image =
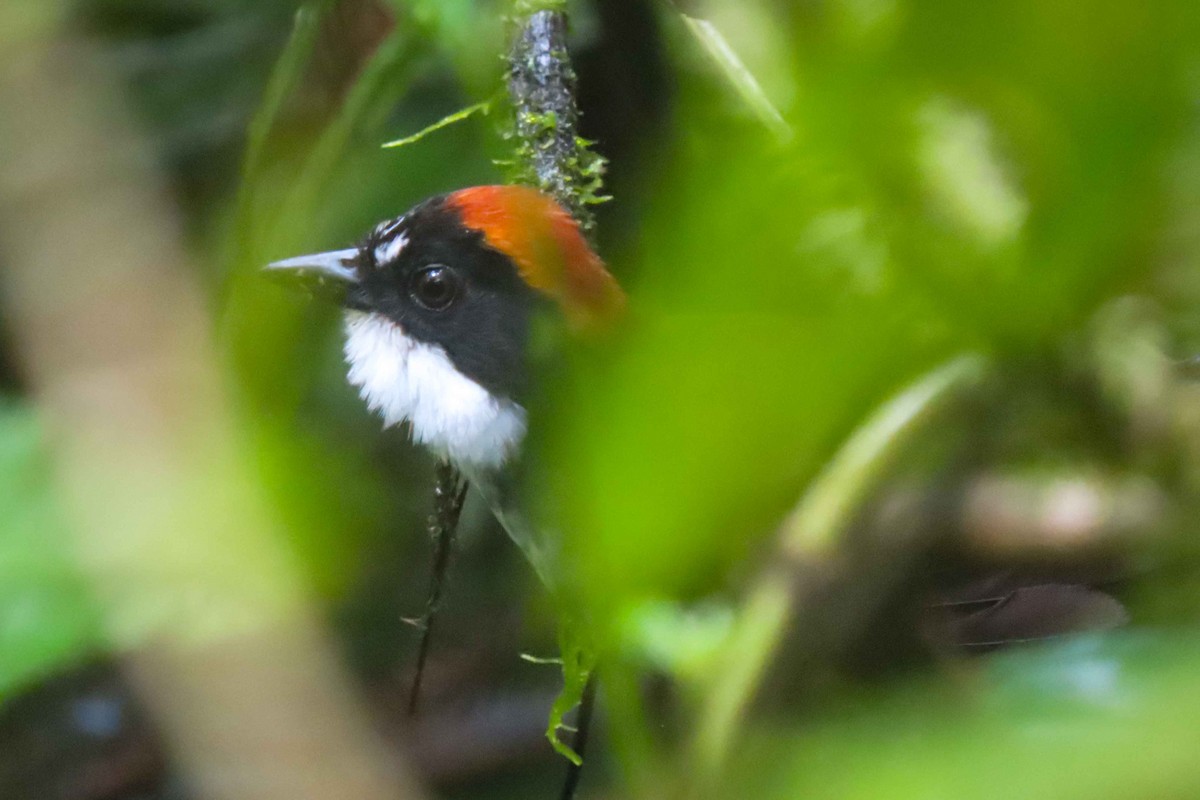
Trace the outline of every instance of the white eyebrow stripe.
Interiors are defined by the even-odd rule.
[[[406,220],[406,216],[402,216],[393,220],[380,223],[376,228],[376,236],[380,238],[389,238]]]
[[[391,262],[397,258],[409,241],[407,235],[403,233],[399,234],[386,241],[375,249],[374,254],[376,263],[380,265]]]

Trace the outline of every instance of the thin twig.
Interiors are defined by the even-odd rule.
[[[584,758],[594,709],[597,681],[594,671],[589,677],[584,689],[577,714],[576,727],[576,732],[572,742],[572,749],[581,759],[580,763],[569,762],[567,775],[559,800],[572,800],[577,789],[582,773],[582,759]]]
[[[416,670],[409,697],[408,713],[413,716],[418,710],[421,686],[431,642],[434,623],[440,601],[458,524],[467,491],[468,483],[450,462],[443,460],[438,463],[435,490],[434,511],[430,518],[430,534],[434,541],[434,558],[426,608],[421,623],[422,632],[418,650]]]

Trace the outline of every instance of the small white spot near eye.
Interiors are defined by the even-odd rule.
[[[391,220],[386,220],[378,224],[375,229],[374,234],[375,238],[383,239],[390,238],[393,233],[400,228],[406,220],[406,216],[402,216]]]
[[[397,258],[408,243],[409,239],[405,233],[398,233],[377,247],[374,254],[376,263],[380,265],[391,262]]]

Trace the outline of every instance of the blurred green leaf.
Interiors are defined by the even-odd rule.
[[[621,622],[620,640],[632,650],[631,656],[639,661],[644,660],[655,669],[690,683],[701,683],[710,673],[729,637],[735,621],[733,609],[726,605],[707,603],[691,608],[660,600],[638,604],[629,610],[626,619]]]
[[[792,138],[794,132],[770,100],[754,75],[747,67],[724,36],[712,22],[681,13],[682,18],[698,42],[704,49],[736,93],[765,126],[782,142],[786,142]]]
[[[1191,688],[1200,660],[1200,648],[1193,632],[1176,630],[1139,635],[1119,634],[1073,639],[1054,645],[1032,647],[993,659],[981,668],[965,667],[958,680],[915,680],[881,696],[839,697],[801,731],[787,732],[782,722],[745,747],[727,790],[727,796],[843,798],[1052,798],[1056,800],[1144,797],[1191,797],[1200,789],[1200,771],[1193,756],[1200,739],[1193,723],[1200,709]]]
[[[407,13],[422,28],[424,35],[447,55],[455,67],[458,77],[477,95],[486,95],[494,91],[502,65],[497,56],[505,49],[503,19],[508,4],[507,0],[388,0]]]
[[[569,553],[595,604],[613,611],[638,599],[707,591],[765,535],[867,409],[940,361],[967,350],[1006,360],[1054,354],[1105,300],[1137,280],[1153,265],[1169,159],[1183,141],[1193,100],[1184,30],[1196,31],[1196,16],[1178,4],[1090,9],[985,3],[982,7],[938,2],[904,5],[887,36],[866,46],[845,41],[840,24],[815,12],[794,14],[787,35],[796,45],[798,97],[788,117],[798,136],[782,148],[756,127],[730,119],[713,97],[719,90],[707,76],[688,75],[681,81],[677,146],[654,178],[631,258],[613,264],[632,292],[627,332],[604,353],[580,355],[577,374],[563,386],[544,457],[556,468],[544,477],[548,507],[565,509]]]
[[[76,660],[102,644],[99,613],[83,577],[73,559],[68,534],[55,492],[48,452],[42,428],[34,412],[11,401],[0,402],[0,700],[21,687]]]

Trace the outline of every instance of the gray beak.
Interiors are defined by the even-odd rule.
[[[271,263],[264,268],[264,272],[288,281],[300,284],[314,291],[327,293],[331,290],[340,293],[359,282],[354,267],[358,254],[355,248],[296,257]]]

